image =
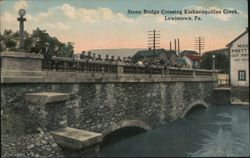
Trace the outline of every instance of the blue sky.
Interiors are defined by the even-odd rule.
[[[83,7],[90,8],[94,9],[98,7],[104,7],[112,9],[115,12],[119,12],[126,13],[128,8],[137,10],[146,9],[144,8],[153,9],[173,9],[171,8],[181,9],[187,6],[192,5],[197,5],[207,7],[216,6],[226,8],[234,7],[234,8],[247,12],[247,0],[25,0],[30,3],[30,8],[27,10],[32,14],[34,14],[38,12],[43,12],[47,10],[49,8],[67,3],[77,8]],[[5,7],[0,8],[3,11],[7,11],[11,9],[15,4],[18,0],[3,0],[3,1],[1,5]]]
[[[76,0],[5,0],[0,2],[1,15],[2,23],[1,28],[17,30],[19,25],[15,20],[18,15],[17,10],[21,7],[27,9],[25,28],[30,32],[37,27],[47,30],[50,35],[58,37],[61,41],[66,42],[68,41],[75,42],[76,51],[92,49],[113,48],[146,48],[147,31],[156,29],[161,31],[161,47],[168,49],[169,41],[173,41],[174,38],[180,38],[182,49],[193,49],[193,40],[195,36],[204,36],[206,39],[206,50],[222,48],[236,36],[245,30],[248,25],[248,12],[246,0],[82,0],[84,1]],[[203,21],[164,21],[164,15],[151,16],[127,14],[127,10],[140,10],[147,9],[162,10],[160,9],[173,10],[183,9],[190,8],[208,10],[212,8],[223,10],[224,9],[236,9],[241,13],[237,15],[219,15],[214,16],[210,15],[206,16],[201,16]]]

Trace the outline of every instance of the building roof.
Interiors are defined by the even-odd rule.
[[[190,54],[193,55],[198,55],[198,52],[197,52],[193,50],[183,50],[180,54],[181,57],[189,54],[190,56]]]
[[[221,48],[223,49],[219,49],[207,51],[203,53],[203,55],[210,54],[210,53],[213,54],[223,54],[227,56],[229,55],[229,49],[227,48]]]
[[[153,57],[154,53],[153,49],[149,50],[142,50],[137,52],[132,58],[137,59],[135,58],[139,59],[137,58]],[[155,57],[160,57],[158,56],[164,55],[168,56],[173,55],[177,56],[175,51],[171,50],[160,49],[156,49],[155,52]]]
[[[227,47],[231,47],[234,42],[235,42],[247,33],[248,33],[248,26],[245,31],[233,40],[225,46]]]
[[[154,54],[153,49],[149,50],[143,50],[139,51],[134,55],[137,56],[135,55],[146,57],[153,56],[153,52]],[[155,56],[158,56],[162,54],[163,52],[164,54],[164,49],[156,49],[155,52]]]
[[[196,56],[189,54],[185,55],[183,55],[189,58],[190,60],[195,61],[199,61],[200,59],[200,57],[198,56]]]

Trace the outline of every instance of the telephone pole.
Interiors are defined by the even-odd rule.
[[[202,37],[198,36],[200,37],[195,37],[195,50],[198,50],[199,52],[199,56],[201,56],[201,52],[205,47],[205,37]]]
[[[152,30],[154,31],[148,31],[148,46],[149,48],[153,47],[153,63],[155,63],[155,49],[158,48],[159,48],[160,42],[160,31]]]

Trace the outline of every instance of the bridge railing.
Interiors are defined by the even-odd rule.
[[[159,67],[155,66],[148,66],[132,65],[124,65],[123,68],[123,73],[126,74],[150,74],[161,75],[162,73],[162,67],[158,66]]]
[[[207,76],[213,76],[214,72],[210,70],[196,69],[190,69],[173,67],[161,66],[150,65],[150,66],[139,65],[123,63],[113,63],[98,61],[88,61],[85,59],[76,59],[60,57],[54,57],[49,61],[43,60],[42,66],[43,70],[47,70],[48,71],[52,70],[61,71],[72,71],[81,72],[102,73],[123,74],[141,74],[162,75],[179,75],[184,77]]]
[[[47,70],[66,71],[72,71],[85,72],[102,73],[100,72],[111,73],[117,73],[117,65],[110,63],[94,61],[89,61],[82,59],[75,59],[60,57],[53,57],[52,60],[48,61],[43,60],[43,67],[42,65],[43,70]]]
[[[32,75],[42,76],[41,71],[46,71],[50,74],[52,74],[51,71],[71,72],[92,73],[97,73],[93,76],[100,74],[107,73],[105,74],[117,75],[119,78],[126,75],[130,78],[131,76],[146,77],[141,75],[156,75],[161,78],[169,76],[176,78],[186,78],[205,77],[217,77],[215,76],[218,72],[218,70],[214,71],[210,70],[181,68],[166,66],[159,66],[151,65],[147,66],[141,65],[137,65],[130,63],[126,63],[120,62],[116,63],[112,63],[100,61],[88,61],[85,59],[78,59],[59,57],[53,57],[52,60],[45,60],[43,54],[34,54],[23,52],[1,52],[0,56],[1,70],[1,75],[9,76],[11,77],[19,75],[23,75],[27,78],[32,78]],[[83,76],[86,74],[76,74],[79,76]],[[30,75],[29,77],[25,76],[25,74]]]
[[[170,67],[169,70],[169,75],[181,75],[192,76],[193,74],[193,70],[191,69],[184,69],[172,67]]]

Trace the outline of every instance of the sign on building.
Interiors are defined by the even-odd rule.
[[[246,28],[245,32],[244,32],[237,37],[228,44],[227,47],[229,47],[230,57],[230,83],[232,86],[249,87],[249,62],[248,37],[248,28]]]

